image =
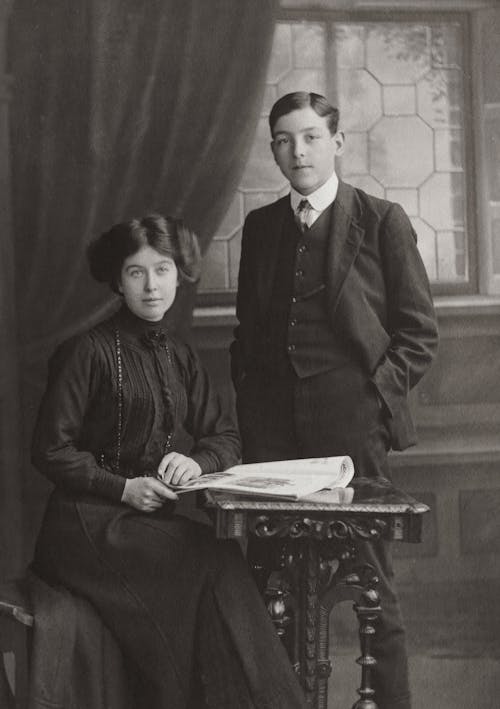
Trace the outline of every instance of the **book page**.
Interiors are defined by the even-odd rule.
[[[210,489],[224,490],[230,492],[260,496],[274,496],[289,499],[296,499],[324,489],[344,488],[348,485],[354,474],[354,467],[351,459],[347,456],[328,457],[238,465],[223,472],[207,474],[190,481],[184,485],[171,487],[178,493],[191,490]]]

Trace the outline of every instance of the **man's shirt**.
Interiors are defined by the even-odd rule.
[[[305,199],[309,202],[310,208],[306,224],[310,227],[327,207],[334,202],[337,194],[339,179],[334,171],[330,178],[320,187],[309,195],[303,195],[297,191],[291,186],[291,208],[295,214],[301,201]]]

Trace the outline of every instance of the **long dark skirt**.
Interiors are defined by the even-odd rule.
[[[148,706],[160,709],[179,709],[208,707],[216,709],[297,709],[305,705],[303,694],[237,544],[215,539],[211,528],[175,514],[172,506],[151,514],[137,512],[127,506],[91,498],[74,498],[57,491],[51,497],[39,537],[35,557],[35,570],[49,582],[59,584],[90,600],[118,641],[126,658],[134,663],[148,693]]]

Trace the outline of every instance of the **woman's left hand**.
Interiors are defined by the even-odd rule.
[[[158,467],[158,476],[166,485],[181,485],[186,483],[190,480],[200,477],[202,473],[200,466],[195,460],[182,454],[172,451],[163,457]]]

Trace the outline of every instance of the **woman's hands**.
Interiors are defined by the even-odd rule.
[[[121,501],[140,511],[147,512],[152,512],[162,507],[167,500],[178,500],[177,495],[162,482],[152,477],[147,476],[127,479],[125,483],[125,487],[122,496]]]
[[[191,458],[175,452],[171,452],[163,457],[158,468],[158,479],[148,476],[126,479],[121,501],[140,511],[151,512],[161,508],[167,500],[177,500],[179,496],[167,485],[180,485],[200,476],[202,471],[198,463]]]
[[[202,473],[201,469],[198,463],[191,458],[173,451],[163,457],[158,468],[158,476],[165,484],[178,485],[184,484],[193,479],[200,477]]]

